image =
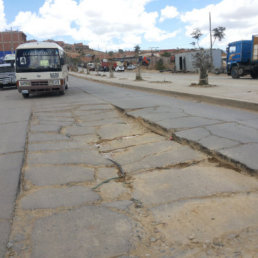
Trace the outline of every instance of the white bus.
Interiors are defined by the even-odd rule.
[[[22,44],[17,47],[15,56],[16,70],[16,82],[18,90],[22,94],[24,98],[28,97],[31,93],[42,92],[58,92],[63,95],[68,87],[68,69],[65,60],[65,55],[64,51],[60,46],[55,43],[45,42],[34,42],[32,43],[26,43]]]

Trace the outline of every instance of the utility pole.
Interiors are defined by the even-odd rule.
[[[209,25],[210,39],[210,56],[211,68],[212,71],[213,67],[213,63],[212,50],[212,46],[213,48],[212,43],[212,37],[211,22],[211,14],[209,11]]]

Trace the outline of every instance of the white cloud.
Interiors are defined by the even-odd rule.
[[[166,19],[171,19],[177,17],[179,14],[179,12],[178,12],[176,7],[172,6],[166,6],[165,8],[161,10],[161,13],[160,22],[162,22]]]
[[[211,12],[212,22],[212,28],[220,26],[227,27],[225,32],[226,36],[223,42],[217,42],[216,46],[221,47],[225,47],[228,42],[244,39],[251,39],[252,34],[258,34],[258,29],[257,25],[258,17],[258,0],[224,0],[219,3],[215,5],[209,5],[204,8],[200,9],[195,9],[180,16],[182,21],[188,24],[186,27],[186,35],[190,36],[195,28],[199,28],[204,35],[202,40],[201,40],[200,44],[205,47],[209,46],[209,12]]]
[[[4,4],[3,0],[0,0],[0,30],[2,30],[6,29],[6,22],[4,10]]]
[[[21,12],[16,16],[15,20],[11,25],[19,28],[28,34],[39,39],[53,38],[65,36],[70,36],[76,41],[82,41],[87,42],[93,48],[99,48],[103,50],[116,50],[119,48],[132,48],[137,44],[141,44],[143,37],[147,40],[158,41],[176,36],[176,32],[169,32],[161,30],[157,27],[157,20],[159,16],[158,12],[147,12],[145,9],[146,4],[153,0],[81,0],[80,2],[73,0],[45,0],[44,5],[40,8],[38,13],[28,12]]]

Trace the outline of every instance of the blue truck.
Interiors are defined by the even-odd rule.
[[[232,78],[236,79],[242,77],[240,76],[251,75],[252,79],[257,79],[258,77],[258,35],[253,35],[251,40],[246,40],[238,41],[230,43],[229,44],[227,48],[227,74],[232,76]]]

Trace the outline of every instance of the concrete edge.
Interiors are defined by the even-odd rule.
[[[223,167],[235,170],[239,173],[243,174],[247,174],[251,176],[258,177],[258,170],[250,167],[248,165],[244,163],[234,159],[220,152],[220,150],[214,150],[210,149],[198,142],[193,140],[190,140],[184,137],[178,136],[176,130],[175,132],[173,128],[169,129],[147,119],[145,119],[141,117],[137,117],[133,115],[127,113],[126,110],[119,108],[121,107],[115,106],[118,110],[122,112],[128,116],[138,121],[144,125],[147,128],[153,132],[166,137],[170,137],[172,136],[173,141],[177,142],[181,144],[189,146],[193,149],[201,152],[206,154],[212,158],[214,158],[217,162],[221,163]]]
[[[32,114],[32,110],[30,110],[30,113],[27,122],[26,129],[26,137],[24,143],[22,154],[22,159],[19,170],[19,175],[16,192],[15,195],[15,199],[13,204],[13,208],[12,212],[11,217],[9,220],[9,231],[6,244],[4,248],[5,255],[7,255],[9,247],[8,246],[9,242],[10,244],[10,238],[15,217],[15,213],[17,204],[17,198],[18,198],[22,188],[22,184],[23,168],[26,161],[27,146],[28,138],[28,129],[30,125]]]
[[[215,97],[206,96],[197,94],[185,93],[184,92],[172,91],[156,89],[130,85],[121,83],[104,81],[105,80],[100,80],[92,78],[85,78],[84,76],[80,76],[80,74],[70,74],[70,75],[86,80],[97,82],[101,82],[101,83],[110,85],[122,88],[134,89],[135,90],[148,92],[153,93],[157,93],[161,95],[163,95],[182,98],[189,99],[196,101],[205,102],[217,105],[221,105],[236,108],[244,109],[252,111],[258,111],[258,103],[249,102],[237,100],[230,99],[226,99]]]

